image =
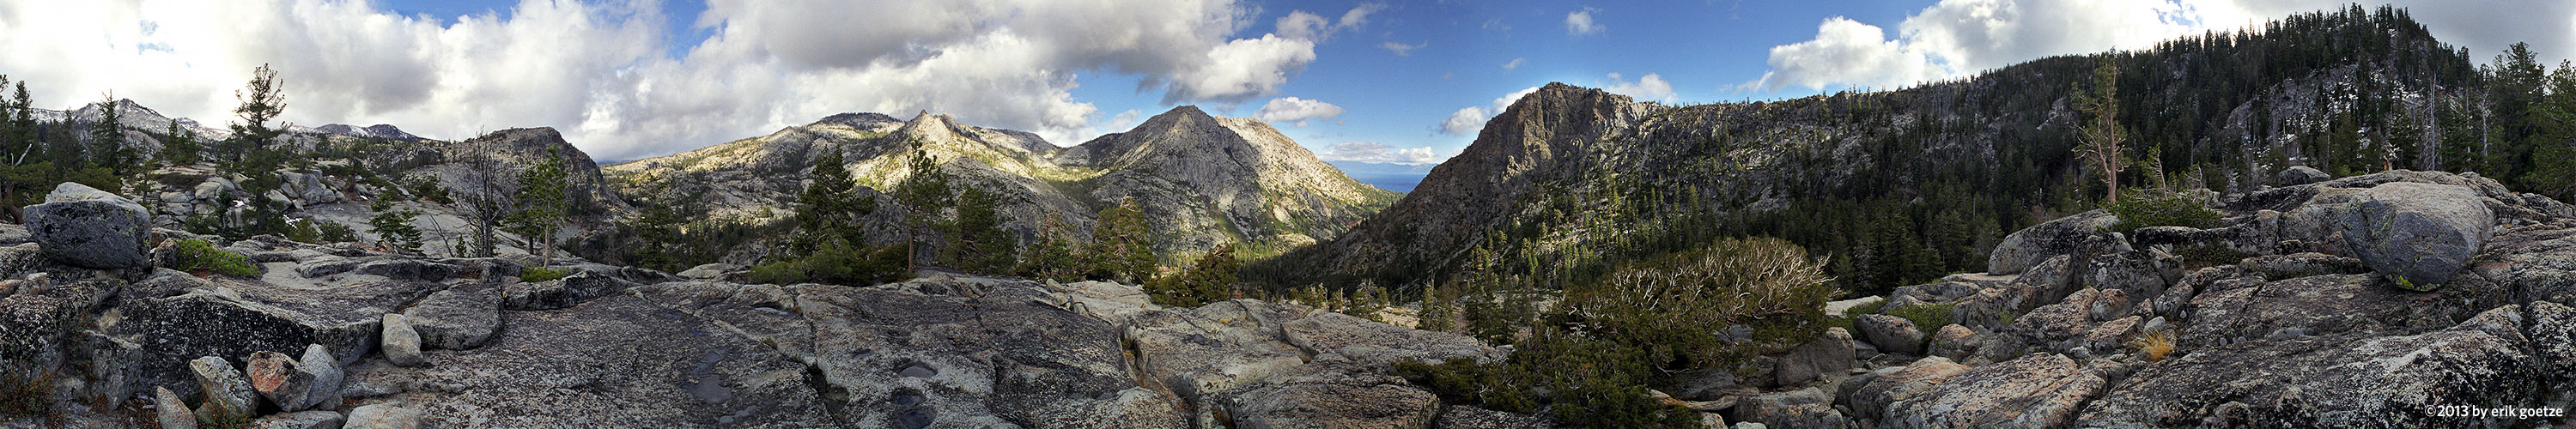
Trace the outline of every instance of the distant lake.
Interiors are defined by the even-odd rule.
[[[1328,161],[1328,163],[1341,170],[1354,180],[1384,189],[1399,192],[1410,193],[1426,177],[1433,165],[1415,165],[1336,161]]]

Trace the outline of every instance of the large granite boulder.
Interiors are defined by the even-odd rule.
[[[2359,274],[2311,276],[2266,283],[2222,280],[2199,292],[2187,307],[2190,319],[2184,324],[2180,339],[2184,348],[2200,348],[2260,339],[2283,339],[2357,331],[2406,332],[2442,328],[2476,313],[2480,308],[2460,303],[2458,299],[2439,294],[2411,292],[2388,286],[2388,281],[2377,276]]]
[[[1792,429],[1839,429],[1846,418],[1834,407],[1835,395],[1817,387],[1809,387],[1800,390],[1752,395],[1741,399],[1733,409],[1737,418],[1743,422],[1777,428]]]
[[[864,422],[856,413],[858,407],[890,406],[895,400],[892,392],[851,392],[817,381],[810,366],[705,319],[666,309],[632,296],[614,296],[563,310],[512,313],[513,329],[468,352],[440,351],[435,365],[403,368],[377,359],[347,370],[351,390],[396,390],[400,405],[372,397],[350,415],[348,426],[393,427],[451,427],[891,427],[892,418]],[[826,395],[848,395],[850,413],[836,418]],[[888,373],[901,368],[871,368]],[[448,353],[471,353],[450,359]]]
[[[1957,374],[1967,371],[1970,367],[1955,363],[1946,358],[1930,357],[1915,361],[1901,368],[1893,367],[1876,371],[1866,379],[1856,376],[1845,385],[1849,394],[1838,393],[1838,403],[1854,411],[1854,417],[1884,421],[1890,417],[1891,406],[1914,400]]]
[[[1468,358],[1481,362],[1492,362],[1501,360],[1506,354],[1471,337],[1452,333],[1424,331],[1371,321],[1339,313],[1320,313],[1316,315],[1286,322],[1282,327],[1286,341],[1312,354],[1334,354],[1378,365],[1390,365],[1402,361],[1438,362],[1453,358]]]
[[[622,292],[638,285],[634,282],[607,275],[585,271],[564,278],[539,282],[507,282],[501,287],[502,308],[509,310],[546,310],[566,308],[594,299]]]
[[[501,319],[500,286],[491,283],[468,281],[431,294],[402,313],[420,339],[422,347],[453,350],[464,350],[479,346],[487,340],[500,328]]]
[[[2304,185],[2332,180],[2333,176],[2315,168],[2307,166],[2293,166],[2276,173],[2273,177],[2270,184],[2274,186],[2289,186]]]
[[[25,207],[24,214],[27,226],[47,257],[63,264],[94,268],[113,269],[141,267],[149,264],[147,238],[151,223],[151,214],[141,206],[125,198],[76,183],[64,182],[48,195],[44,203]]]
[[[1235,392],[1225,394],[1220,401],[1236,427],[1288,429],[1303,428],[1404,429],[1429,427],[1441,410],[1441,400],[1431,393],[1408,384],[1403,378],[1385,374],[1376,364],[1343,360],[1330,360],[1297,367]]]
[[[202,356],[248,356],[258,351],[301,350],[315,343],[331,349],[335,356],[356,356],[374,348],[379,324],[373,315],[362,321],[342,320],[341,315],[319,316],[257,302],[244,302],[248,298],[218,293],[194,292],[170,298],[126,301],[120,308],[125,318],[115,326],[113,334],[134,338],[144,346],[140,380],[149,384],[171,387],[184,395],[195,395],[194,386],[183,382],[185,361]]]
[[[99,283],[78,283],[0,297],[0,371],[34,371],[51,368],[65,357],[63,346],[83,327],[86,317],[108,291]]]
[[[1881,428],[1943,428],[1966,427],[2002,428],[2044,428],[2065,427],[2075,417],[2084,401],[2101,390],[2107,382],[2063,355],[2040,353],[1962,371],[1907,398],[1890,402]]]
[[[2340,220],[2339,228],[2359,258],[2378,273],[2396,280],[2399,286],[2415,290],[2431,290],[2446,283],[2467,264],[2489,238],[2496,218],[2479,194],[2467,187],[2409,182],[2380,184],[2357,195]]]
[[[1779,359],[1774,371],[1777,383],[1787,387],[1815,379],[1821,375],[1840,372],[1858,366],[1853,343],[1854,337],[1841,327],[1830,327],[1825,333],[1814,340],[1797,347]]]
[[[2117,222],[2119,218],[2104,210],[2093,210],[2057,219],[2014,232],[1997,245],[1990,254],[1987,269],[1991,274],[2014,274],[2057,255],[2075,254],[2083,250],[2090,238],[2105,235],[2101,230]]]
[[[2193,426],[2228,427],[2350,427],[2367,428],[2446,427],[2478,424],[2477,420],[2436,416],[2441,406],[2531,406],[2552,381],[2567,376],[2543,372],[2565,360],[2553,362],[2530,352],[2534,343],[2523,324],[2530,319],[2519,306],[2504,306],[2480,314],[2451,328],[2414,335],[2383,336],[2362,332],[2273,341],[2252,341],[2191,351],[2180,358],[2149,366],[2133,374],[2084,407],[2078,427]]]

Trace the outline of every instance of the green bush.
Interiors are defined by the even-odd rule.
[[[526,267],[519,276],[522,282],[541,282],[555,280],[567,277],[571,274],[569,271],[553,269],[545,267]]]
[[[1822,332],[1824,304],[1840,293],[1822,273],[1822,265],[1809,258],[1803,248],[1777,238],[1722,239],[1699,249],[1619,267],[1602,282],[1567,289],[1565,302],[1569,312],[1596,337],[1653,352],[1655,359],[1679,359],[1698,366],[1713,366],[1802,343]],[[1750,344],[1722,339],[1721,333],[1735,326],[1751,327],[1756,335]]]
[[[1231,299],[1237,278],[1238,266],[1230,245],[1220,245],[1215,249],[1198,259],[1189,270],[1153,280],[1146,285],[1145,289],[1154,303],[1165,306],[1194,307],[1210,303]]]
[[[2123,200],[2104,204],[2104,208],[2118,217],[2119,221],[2110,227],[2109,231],[2127,234],[2140,228],[2156,226],[2177,226],[2204,228],[2215,225],[2219,218],[2219,213],[2206,207],[2198,200],[2183,192],[2154,189],[2133,189]]]
[[[881,284],[910,278],[912,274],[905,270],[906,247],[902,244],[852,249],[833,240],[826,240],[819,250],[800,258],[788,259],[753,266],[746,280],[751,283],[764,284],[791,284],[808,282],[856,286]]]
[[[262,273],[262,269],[243,255],[214,247],[211,242],[201,239],[188,239],[178,243],[176,251],[178,270],[185,271],[193,271],[204,270],[236,277],[256,277]]]
[[[1888,301],[1884,299],[1858,305],[1846,310],[1845,316],[1855,316],[1867,314],[1878,314],[1884,308]]]
[[[1956,303],[1943,303],[1941,304],[1925,304],[1915,305],[1888,310],[1887,314],[1909,320],[1920,330],[1928,334],[1953,323],[1953,311]]]
[[[1397,374],[1425,387],[1449,403],[1478,404],[1491,409],[1521,413],[1550,411],[1557,422],[1568,427],[1599,428],[1697,428],[1699,423],[1697,413],[1647,397],[1647,385],[1662,373],[1641,348],[1555,332],[1544,332],[1520,343],[1513,354],[1500,363],[1480,364],[1461,358],[1439,363],[1401,362],[1396,365]]]

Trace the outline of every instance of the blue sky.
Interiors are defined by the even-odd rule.
[[[553,126],[594,157],[620,159],[662,154],[753,136],[843,111],[875,111],[909,118],[916,110],[950,114],[965,123],[1035,132],[1065,146],[1117,131],[1178,104],[1195,104],[1221,116],[1262,117],[1328,160],[1435,162],[1462,148],[1485,119],[1517,92],[1552,82],[1604,88],[1646,100],[1690,103],[1791,98],[1850,88],[1888,88],[1967,74],[2044,56],[2147,46],[2158,40],[2340,5],[2327,0],[2001,0],[1428,2],[1169,0],[522,0],[272,0],[252,2],[149,0],[82,2],[0,0],[0,73],[31,82],[41,106],[73,106],[112,90],[169,114],[220,123],[251,67],[269,63],[287,79],[288,121],[304,125],[391,123],[427,137],[455,139],[506,127]],[[2576,48],[2576,1],[2512,0],[2462,5],[2429,0],[2400,0],[2439,37],[2484,58],[2513,41],[2531,41],[2552,63]]]

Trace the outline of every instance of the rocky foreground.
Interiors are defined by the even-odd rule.
[[[30,211],[30,225],[0,228],[0,393],[41,413],[8,416],[0,427],[195,427],[194,422],[249,422],[258,427],[1038,427],[1452,428],[1549,426],[1547,418],[1452,405],[1389,371],[1392,362],[1462,357],[1491,362],[1511,353],[1460,335],[1416,330],[1293,305],[1242,299],[1193,308],[1158,308],[1133,286],[1093,282],[1067,284],[930,272],[913,281],[865,287],[736,284],[716,265],[676,275],[569,260],[545,261],[574,275],[531,283],[515,276],[535,258],[431,258],[385,254],[354,244],[314,245],[262,238],[225,244],[263,270],[251,277],[174,270],[185,231],[145,228],[124,199],[68,184]],[[2565,410],[2576,397],[2576,208],[2467,175],[2402,171],[2333,180],[2285,175],[2291,185],[2212,200],[2227,216],[2218,228],[2148,227],[2126,235],[2103,230],[2116,219],[2104,211],[2080,214],[2015,233],[1993,252],[1990,271],[1905,288],[1851,314],[1853,323],[1746,373],[1685,373],[1665,397],[1715,423],[1790,428],[2075,427],[2543,427],[2568,424],[2566,417],[2452,417],[2463,408]]]
[[[2576,208],[2536,195],[2516,193],[2477,175],[2400,171],[2330,180],[2302,166],[2278,178],[2285,186],[2213,200],[2226,216],[2216,228],[2147,227],[2130,234],[2104,232],[2118,218],[2096,210],[2018,231],[1991,253],[1990,274],[1955,275],[1945,282],[1899,288],[1875,314],[1855,315],[1861,355],[1886,352],[1868,361],[1862,374],[1757,394],[1738,386],[1736,417],[1780,427],[2564,427],[2576,399],[2576,236]],[[2457,413],[2516,408],[2560,414],[2556,417],[2469,417]],[[1956,323],[1923,327],[1892,315],[1926,310]]]
[[[1444,414],[1435,396],[1386,372],[1399,359],[1500,358],[1507,353],[1463,336],[1414,330],[1286,304],[1241,299],[1194,308],[1160,308],[1133,286],[1097,282],[1068,284],[933,273],[912,281],[867,287],[731,284],[713,269],[671,274],[571,261],[548,262],[575,275],[533,283],[515,277],[534,258],[429,258],[379,253],[356,244],[312,245],[265,237],[226,244],[265,271],[252,278],[176,270],[175,241],[202,238],[183,231],[145,228],[137,205],[116,196],[69,184],[34,210],[31,225],[0,225],[0,341],[7,385],[31,385],[41,413],[0,421],[0,427],[185,427],[241,415],[260,427],[1211,427],[1424,427]],[[59,209],[85,213],[75,217],[43,217]]]

